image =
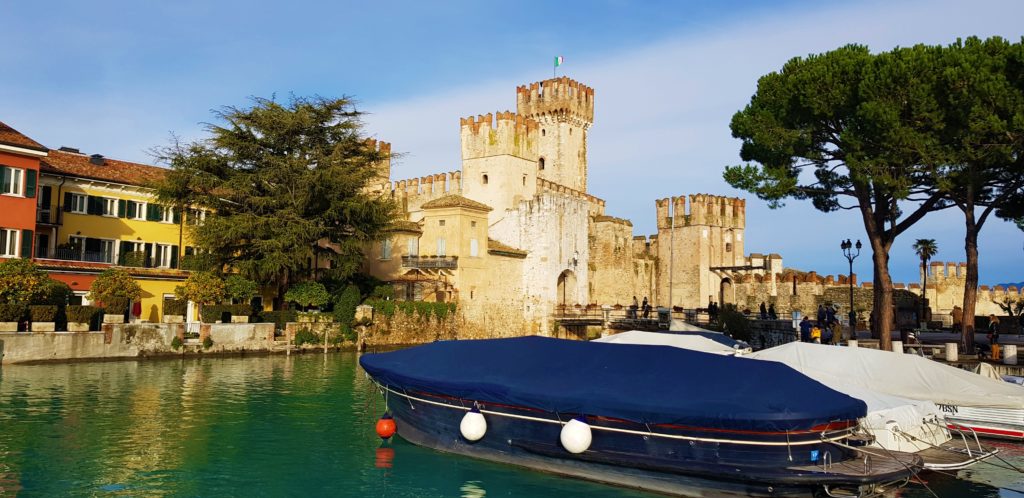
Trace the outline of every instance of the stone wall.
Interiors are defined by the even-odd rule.
[[[183,331],[181,324],[144,323],[140,324],[105,324],[102,331],[75,333],[58,332],[52,333],[0,333],[0,349],[3,364],[31,362],[113,358],[127,358],[151,356],[176,355],[186,352],[221,353],[231,353],[251,351],[272,351],[274,344],[274,325],[270,323],[250,324],[204,324],[201,334],[210,336],[214,344],[210,349],[203,349],[199,346],[186,346],[178,351],[171,348],[172,340]]]

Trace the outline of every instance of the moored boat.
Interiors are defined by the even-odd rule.
[[[781,364],[699,353],[671,347],[591,343],[534,337],[470,341],[445,341],[393,352],[361,356],[360,364],[385,395],[400,436],[413,443],[444,451],[560,474],[683,496],[705,496],[709,493],[763,496],[809,496],[821,492],[865,496],[906,482],[923,465],[919,456],[858,446],[856,420],[867,412],[864,403],[826,387]]]

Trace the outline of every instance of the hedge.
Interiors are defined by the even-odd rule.
[[[100,308],[92,306],[69,305],[66,309],[67,321],[71,323],[90,323],[96,315],[100,312]]]
[[[202,321],[205,323],[215,323],[216,321],[229,322],[231,317],[224,315],[230,315],[231,313],[230,309],[231,305],[205,305],[201,307]]]
[[[29,308],[31,318],[33,322],[55,322],[59,310],[58,306],[52,305],[31,305]]]
[[[23,304],[0,303],[0,322],[17,322],[22,320],[26,313],[27,309]]]
[[[163,315],[173,315],[184,316],[187,311],[187,301],[175,299],[164,299]]]
[[[233,304],[231,305],[223,305],[232,316],[254,316],[252,304]]]
[[[296,322],[298,317],[298,312],[295,310],[283,310],[281,311],[264,311],[259,314],[259,322],[264,323],[275,323],[277,329],[284,329],[287,322]]]

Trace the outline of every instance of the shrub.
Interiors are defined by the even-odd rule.
[[[303,327],[296,332],[294,340],[294,344],[297,346],[301,346],[305,344],[319,344],[321,341],[319,336],[306,327]]]
[[[238,301],[247,302],[259,294],[259,286],[253,281],[236,274],[228,277],[224,280],[224,284],[225,294],[227,298]]]
[[[277,329],[282,330],[285,328],[285,324],[291,322],[297,322],[298,314],[296,310],[282,310],[280,311],[264,311],[259,314],[259,321],[265,323],[274,323]]]
[[[94,306],[87,306],[71,305],[66,308],[67,321],[75,323],[91,323],[94,317],[99,313],[100,309]]]
[[[92,284],[89,295],[89,300],[100,302],[106,310],[116,314],[124,312],[132,301],[138,300],[141,296],[142,290],[138,283],[132,278],[128,272],[120,268],[109,268],[101,273]]]
[[[394,299],[394,286],[388,284],[383,285],[379,285],[374,288],[370,296],[372,298],[384,300],[390,300]]]
[[[175,336],[171,341],[170,347],[174,350],[179,350],[183,345],[182,341],[179,337]]]
[[[121,254],[120,261],[120,266],[131,267],[146,267],[146,253],[143,251],[132,251]]]
[[[306,281],[295,285],[289,288],[284,297],[286,301],[295,303],[305,308],[312,307],[322,307],[330,301],[330,296],[323,284],[312,281]]]
[[[360,303],[361,299],[360,293],[358,287],[354,285],[348,285],[339,296],[335,297],[333,314],[334,316],[334,321],[345,326],[351,325],[355,318],[356,308]]]
[[[395,302],[390,300],[388,301],[378,301],[373,303],[374,308],[382,314],[387,318],[391,318],[394,314],[396,309]]]
[[[0,302],[24,305],[28,305],[43,297],[47,284],[51,280],[48,275],[30,260],[19,258],[13,258],[0,263]]]
[[[357,338],[357,334],[355,330],[351,327],[347,325],[343,324],[340,327],[340,334],[336,337],[335,345],[344,341],[354,342]]]
[[[230,322],[230,316],[231,314],[230,305],[213,304],[204,306],[202,308],[201,318],[203,323],[214,323],[217,321]]]
[[[225,305],[224,308],[233,316],[250,316],[254,315],[252,305],[248,304],[234,304],[230,305]]]
[[[202,342],[202,346],[204,349],[208,349],[213,346],[213,342],[212,337],[208,336],[204,338]]]
[[[60,306],[67,304],[69,297],[74,293],[66,283],[52,279],[48,279],[43,285],[40,294],[36,299],[33,304],[40,304]]]
[[[178,299],[164,299],[163,311],[164,315],[175,315],[184,316],[187,311],[187,301]]]
[[[33,305],[29,307],[30,315],[33,322],[55,322],[59,310],[58,306],[52,305]]]
[[[215,274],[208,272],[193,272],[188,278],[183,285],[175,288],[175,296],[177,299],[195,302],[200,305],[199,312],[202,321],[208,321],[203,316],[207,308],[202,305],[207,305],[223,301],[225,292],[225,285],[223,280]],[[209,320],[214,321],[220,317]]]
[[[25,305],[12,303],[0,303],[0,322],[20,322],[25,315],[27,308]]]
[[[442,302],[434,303],[433,310],[433,314],[440,320],[444,320],[449,313],[450,309],[449,303]]]

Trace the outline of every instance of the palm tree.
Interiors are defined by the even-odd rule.
[[[913,246],[916,253],[921,258],[921,263],[923,279],[921,294],[921,312],[920,319],[925,320],[927,278],[928,270],[927,263],[937,252],[937,247],[935,239],[917,239]]]

